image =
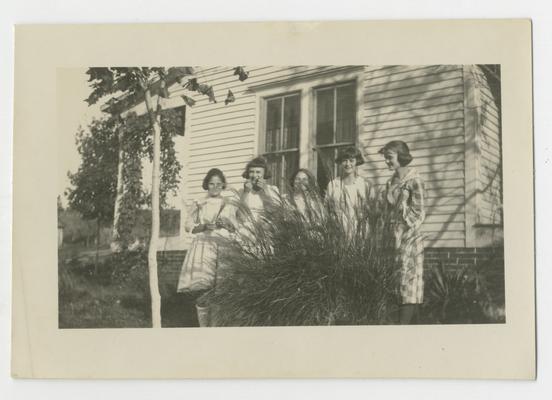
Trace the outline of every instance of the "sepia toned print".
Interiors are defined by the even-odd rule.
[[[535,379],[535,368],[531,104],[531,22],[518,20],[472,21],[215,23],[195,24],[18,26],[16,30],[14,140],[12,376],[30,378],[321,378],[398,377]],[[30,79],[38,66],[44,72],[40,80]]]
[[[427,324],[505,323],[501,112],[501,65],[460,65],[161,67],[157,68],[113,67],[59,70],[58,79],[82,85],[87,93],[86,105],[96,113],[81,120],[72,137],[78,162],[59,185],[58,210],[59,328],[89,328]]]

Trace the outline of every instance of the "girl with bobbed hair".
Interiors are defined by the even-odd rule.
[[[354,145],[349,147],[341,148],[335,161],[339,166],[339,175],[330,181],[327,190],[326,196],[333,201],[344,217],[343,222],[347,231],[352,234],[356,228],[358,215],[357,210],[370,197],[371,189],[370,183],[358,174],[358,166],[364,164],[364,160],[360,151]]]
[[[177,287],[177,292],[192,292],[199,293],[212,287],[217,266],[221,258],[219,254],[223,248],[225,240],[228,240],[235,229],[234,208],[229,200],[221,195],[226,186],[226,178],[220,169],[213,168],[208,171],[203,180],[202,187],[207,193],[203,198],[194,202],[193,207],[186,221],[185,228],[187,232],[191,232],[194,236],[190,248],[187,253],[183,264]]]
[[[392,211],[391,227],[395,237],[395,247],[397,251],[397,258],[400,268],[400,286],[401,304],[399,310],[399,320],[401,324],[409,324],[413,322],[418,313],[419,304],[423,303],[423,291],[424,287],[423,274],[424,250],[423,236],[421,232],[421,226],[425,218],[424,189],[424,182],[415,168],[409,166],[413,158],[407,144],[402,141],[395,140],[387,143],[379,152],[384,158],[389,169],[394,172],[391,178],[387,182],[384,194],[384,200]]]
[[[271,178],[271,176],[266,159],[260,155],[248,162],[242,175],[246,180],[243,188],[240,192],[240,200],[241,204],[249,209],[255,219],[258,219],[264,209],[269,205],[280,200],[280,193],[276,186],[268,184],[267,179]]]

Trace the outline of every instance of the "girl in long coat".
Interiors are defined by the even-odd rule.
[[[390,141],[379,151],[384,157],[387,165],[394,173],[387,183],[385,193],[385,200],[393,211],[392,224],[392,229],[395,236],[395,247],[397,251],[397,258],[400,268],[400,289],[401,305],[399,311],[399,319],[401,324],[410,324],[417,313],[419,304],[423,303],[424,280],[423,275],[424,249],[424,239],[420,229],[425,217],[424,190],[424,183],[416,169],[408,166],[412,160],[409,149],[406,143],[402,141]]]

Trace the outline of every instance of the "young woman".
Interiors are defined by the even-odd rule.
[[[226,178],[220,169],[212,168],[206,175],[203,181],[202,188],[207,191],[206,196],[200,200],[195,202],[192,210],[186,222],[186,230],[195,235],[184,261],[177,287],[177,292],[193,292],[199,295],[203,291],[210,289],[214,283],[218,266],[221,260],[220,253],[223,252],[224,241],[229,239],[230,235],[234,230],[234,208],[222,195],[222,191],[226,188]]]
[[[242,175],[246,180],[240,194],[240,200],[241,204],[250,210],[254,219],[257,220],[260,216],[265,208],[274,202],[278,202],[280,198],[279,190],[276,186],[270,185],[265,181],[271,177],[268,170],[267,161],[262,157],[257,157],[247,163],[245,170]],[[242,215],[242,220],[244,219]]]
[[[316,200],[318,191],[315,175],[307,169],[301,168],[296,171],[290,178],[290,184],[292,191],[289,196],[289,200],[292,206],[296,207],[300,212],[304,214],[307,208],[306,201],[312,200]]]
[[[341,149],[335,161],[340,165],[339,176],[329,182],[326,196],[334,201],[336,205],[344,213],[344,223],[351,228],[355,226],[357,215],[357,208],[370,197],[370,184],[364,179],[358,175],[357,167],[363,164],[364,160],[359,150],[352,146]]]
[[[384,157],[387,165],[394,173],[387,183],[384,198],[393,211],[392,224],[392,229],[395,236],[395,246],[398,252],[397,256],[400,267],[400,285],[401,305],[399,311],[399,319],[401,324],[411,324],[418,311],[418,305],[423,302],[423,271],[424,251],[423,236],[420,229],[425,218],[424,199],[424,184],[418,172],[409,165],[413,158],[406,143],[402,141],[390,141],[379,151]]]

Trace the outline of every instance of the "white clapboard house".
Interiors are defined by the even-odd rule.
[[[160,240],[160,250],[185,250],[190,240],[183,228],[187,208],[194,199],[203,196],[202,179],[209,168],[218,167],[224,172],[231,187],[240,188],[243,184],[242,172],[247,161],[261,153],[271,161],[273,183],[282,187],[286,178],[299,167],[307,167],[316,174],[322,187],[328,180],[322,162],[334,159],[337,148],[353,144],[360,148],[366,161],[359,169],[361,175],[374,184],[382,184],[391,176],[378,151],[386,142],[397,139],[407,141],[414,157],[412,164],[420,171],[426,183],[427,217],[423,227],[428,239],[426,247],[434,249],[468,249],[468,252],[502,243],[502,212],[500,88],[499,69],[495,66],[455,65],[430,65],[426,66],[245,66],[250,78],[240,82],[233,74],[233,67],[196,68],[197,80],[213,86],[217,103],[210,103],[207,97],[197,94],[194,107],[187,107],[181,97],[182,91],[177,84],[169,88],[170,98],[164,100],[164,108],[182,107],[185,118],[184,135],[175,139],[182,166],[180,193],[171,202],[174,207],[181,210],[181,229]],[[236,100],[226,105],[224,101],[230,89]],[[144,104],[139,104],[132,109],[140,114],[145,111]]]

